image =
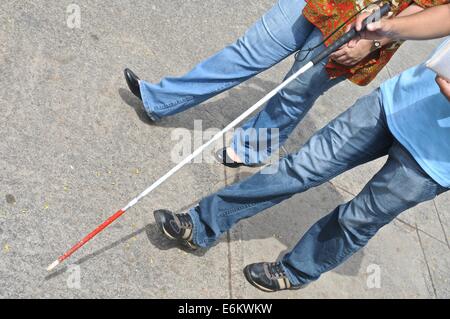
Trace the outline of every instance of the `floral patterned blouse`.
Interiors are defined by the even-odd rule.
[[[307,4],[303,11],[303,15],[322,32],[325,38],[329,35],[342,24],[366,6],[376,1],[372,0],[307,0]],[[390,60],[400,46],[402,42],[395,42],[372,53],[356,65],[348,67],[339,64],[330,60],[327,65],[326,68],[331,78],[335,78],[340,76],[344,76],[354,83],[361,85],[366,85],[370,83]],[[448,0],[391,0],[391,11],[396,15],[402,11],[410,5],[414,3],[424,8],[435,6],[448,3]],[[343,28],[324,43],[328,45],[345,33],[345,28]]]

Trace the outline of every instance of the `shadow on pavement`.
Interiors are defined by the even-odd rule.
[[[156,124],[152,122],[148,117],[144,109],[141,101],[131,93],[128,89],[123,88],[119,88],[118,92],[123,101],[128,105],[133,108],[137,115],[140,120],[146,124],[151,125]]]
[[[116,247],[122,244],[144,232],[153,225],[148,225],[143,227],[128,235],[123,237],[120,239],[100,249],[93,252],[93,253],[86,255],[72,263],[74,265],[80,265],[102,254],[107,251]],[[66,272],[69,267],[65,266],[60,269],[46,276],[44,280],[49,280],[58,276]]]

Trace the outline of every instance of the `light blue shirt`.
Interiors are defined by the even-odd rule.
[[[422,168],[431,178],[444,187],[450,188],[450,103],[441,92],[435,81],[436,74],[422,64],[406,71],[381,85],[382,100],[386,113],[389,129],[395,137],[411,154]]]

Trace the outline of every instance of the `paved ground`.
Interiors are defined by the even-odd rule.
[[[251,170],[228,171],[218,164],[192,164],[185,168],[69,261],[79,266],[80,284],[77,288],[77,267],[63,268],[49,276],[44,269],[59,254],[174,165],[169,156],[176,142],[170,138],[176,127],[193,132],[195,119],[203,119],[203,128],[222,127],[279,82],[291,64],[289,60],[249,82],[194,109],[151,126],[136,109],[136,100],[127,92],[121,73],[124,66],[130,66],[150,81],[156,81],[165,75],[181,75],[196,63],[235,39],[272,4],[273,0],[175,0],[167,1],[145,0],[100,2],[76,0],[81,9],[81,29],[69,29],[66,24],[68,1],[23,1],[3,0],[0,5],[0,107],[2,115],[0,121],[0,297],[66,297],[209,298],[213,297],[314,298],[392,298],[397,297],[450,298],[450,193],[405,213],[379,233],[368,246],[341,267],[323,276],[321,280],[301,291],[268,295],[258,292],[245,282],[241,270],[247,263],[264,260],[274,260],[295,243],[311,224],[337,205],[352,198],[382,164],[383,160],[358,168],[318,188],[293,198],[255,218],[241,223],[214,248],[204,253],[189,255],[161,238],[155,228],[151,212],[159,207],[180,211],[210,192],[250,174]],[[406,44],[389,66],[370,87],[362,89],[344,82],[321,99],[286,146],[287,151],[294,151],[317,129],[354,102],[356,98],[376,87],[381,81],[422,60],[438,42]],[[372,288],[373,279],[379,270],[381,288]]]

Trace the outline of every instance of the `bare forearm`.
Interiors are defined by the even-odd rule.
[[[394,40],[421,40],[438,38],[450,35],[450,4],[446,4],[430,8],[410,15],[404,16],[400,15],[396,18],[386,21],[385,27],[388,37]]]
[[[399,13],[397,17],[404,17],[412,15],[423,11],[424,9],[421,7],[415,4],[412,4],[400,13]],[[391,37],[383,36],[385,37],[381,37],[379,40],[382,46],[384,46],[390,43],[392,43],[395,39],[389,38]]]

